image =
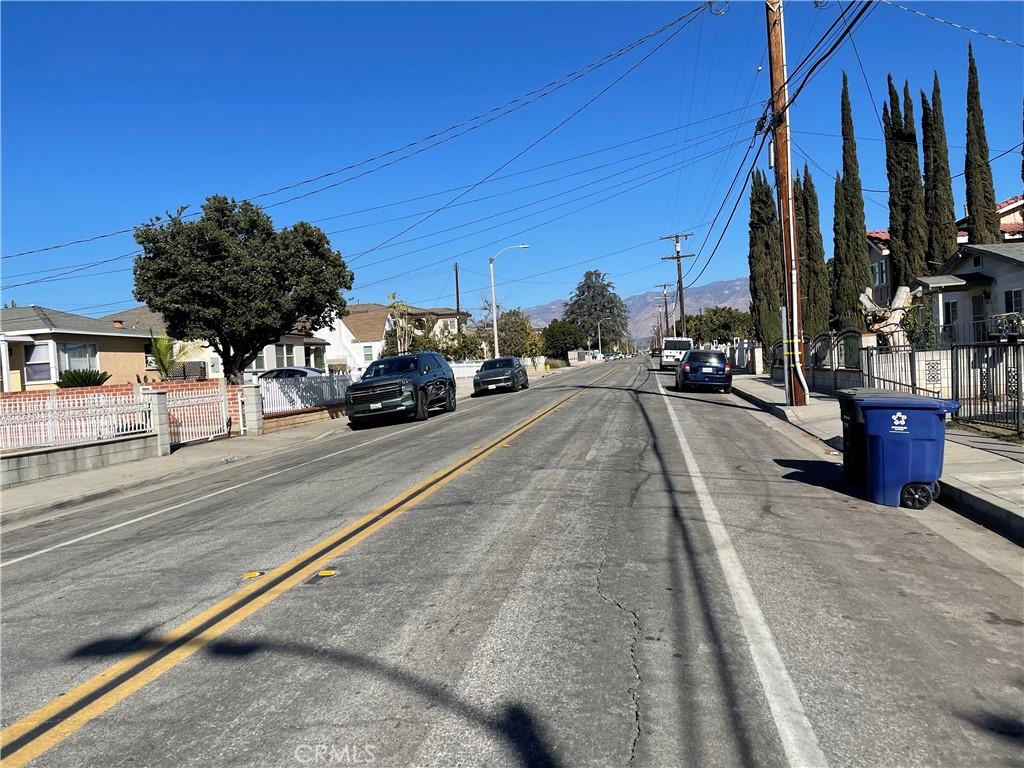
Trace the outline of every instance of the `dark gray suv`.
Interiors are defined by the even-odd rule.
[[[519,358],[513,357],[505,357],[485,361],[478,372],[474,377],[474,396],[498,389],[510,389],[515,392],[529,387],[529,380],[526,370]]]
[[[359,381],[350,385],[346,393],[346,403],[349,419],[354,425],[371,417],[397,413],[410,414],[417,420],[426,420],[430,408],[440,406],[449,413],[456,410],[456,382],[451,368],[441,355],[430,351],[382,358],[371,363]]]

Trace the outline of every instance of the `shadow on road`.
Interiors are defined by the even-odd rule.
[[[306,658],[321,663],[328,662],[346,670],[369,672],[407,689],[473,724],[484,728],[505,742],[515,753],[522,768],[560,768],[561,764],[545,737],[543,726],[526,706],[518,702],[507,702],[496,715],[464,701],[442,686],[397,667],[364,655],[340,649],[327,649],[294,642],[259,641],[238,643],[226,640],[218,640],[204,646],[203,651],[212,656],[236,660],[249,658],[258,653],[272,653]],[[168,641],[153,635],[151,628],[135,636],[109,636],[84,645],[72,652],[68,658],[111,658],[142,650],[154,651],[154,656],[163,657],[172,650],[200,643],[194,638],[180,642]],[[62,718],[60,714],[47,723],[58,722],[70,716],[70,712]]]
[[[781,467],[793,470],[781,478],[785,480],[791,480],[815,487],[823,488],[850,496],[859,499],[866,499],[865,494],[857,487],[847,482],[844,477],[842,465],[831,461],[787,459],[774,459],[775,463]]]
[[[702,652],[701,631],[707,636],[714,672],[725,700],[722,707],[729,722],[728,732],[733,736],[738,764],[747,768],[756,764],[749,727],[743,714],[747,704],[741,697],[734,671],[735,663],[729,657],[718,615],[713,604],[713,595],[722,593],[709,583],[708,572],[718,570],[713,547],[704,540],[709,535],[703,522],[688,518],[679,501],[693,493],[677,486],[676,475],[666,457],[654,426],[655,421],[649,411],[650,404],[665,397],[694,400],[732,407],[741,406],[643,390],[652,373],[649,369],[641,381],[633,383],[634,388],[604,387],[629,393],[647,431],[650,449],[662,477],[671,508],[672,534],[666,541],[666,553],[671,569],[671,586],[676,604],[673,616],[675,637],[683,657],[692,661],[700,657]],[[688,755],[682,756],[681,765],[707,765],[712,756],[703,754],[709,740],[701,737],[701,710],[703,697],[690,663],[677,666],[677,686],[683,700],[680,708],[685,718],[680,730],[685,734]],[[700,614],[701,626],[695,626],[687,621],[687,610],[683,602],[689,592],[695,594],[697,604],[688,612]]]

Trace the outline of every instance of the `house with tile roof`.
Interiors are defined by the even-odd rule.
[[[325,351],[328,344],[303,328],[297,328],[265,347],[246,371],[246,379],[250,380],[269,369],[288,366],[307,366],[325,370]],[[108,315],[101,319],[116,327],[145,332],[148,340],[150,334],[160,336],[166,334],[166,323],[163,316],[143,305]],[[191,342],[191,352],[185,360],[189,362],[201,362],[204,367],[204,375],[210,378],[223,378],[220,356],[204,342]],[[149,368],[152,379],[155,365]]]
[[[35,305],[6,307],[0,309],[0,359],[3,391],[10,392],[56,388],[56,382],[63,371],[74,369],[90,369],[110,373],[108,384],[133,384],[146,373],[146,346],[149,341],[149,332],[117,326],[106,321]]]

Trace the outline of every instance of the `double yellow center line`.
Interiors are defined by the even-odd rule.
[[[491,442],[430,477],[292,559],[172,630],[145,648],[137,650],[62,696],[12,724],[0,733],[0,758],[6,768],[22,766],[44,753],[124,699],[176,666],[242,621],[321,570],[329,562],[388,524],[405,511],[429,496],[513,439],[586,390],[582,388],[540,411]],[[610,376],[617,369],[612,369],[590,382],[589,387]]]

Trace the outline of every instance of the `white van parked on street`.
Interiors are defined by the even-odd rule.
[[[693,339],[688,337],[668,337],[663,340],[662,353],[660,358],[659,369],[663,370],[667,368],[674,370],[685,353],[694,347]]]

